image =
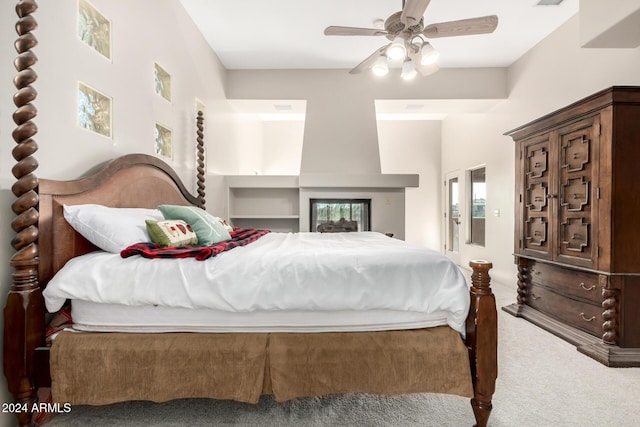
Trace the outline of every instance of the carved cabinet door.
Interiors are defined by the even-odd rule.
[[[594,227],[594,215],[597,215],[599,194],[598,178],[599,166],[599,145],[600,123],[599,116],[594,116],[560,129],[557,136],[558,148],[558,195],[557,228],[557,260],[561,262],[586,267],[597,268],[597,227]]]
[[[600,120],[598,116],[593,116],[558,129],[554,129],[521,141],[520,150],[519,176],[520,182],[519,228],[516,252],[524,255],[597,269],[597,228],[593,227],[599,196],[598,181]]]
[[[521,182],[519,187],[521,191],[520,197],[520,208],[521,216],[519,249],[519,253],[545,259],[552,259],[553,255],[553,205],[552,196],[554,192],[555,172],[553,168],[552,143],[551,138],[552,134],[548,133],[525,140],[521,145],[520,160]]]

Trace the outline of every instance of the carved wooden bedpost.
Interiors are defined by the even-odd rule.
[[[490,277],[488,273],[492,266],[491,262],[483,261],[469,261],[473,271],[471,278],[471,299],[470,314],[467,319],[466,328],[466,341],[469,352],[474,389],[474,396],[471,402],[478,427],[486,427],[492,408],[492,396],[495,390],[495,384],[497,376],[497,315],[495,299],[490,287]]]
[[[13,394],[16,402],[27,406],[29,412],[21,412],[17,414],[20,425],[29,425],[31,421],[31,405],[36,401],[36,390],[34,382],[34,348],[42,343],[44,327],[44,308],[42,296],[38,281],[38,266],[39,262],[37,242],[38,236],[38,179],[33,173],[38,165],[36,159],[32,156],[37,150],[37,144],[32,138],[37,132],[37,127],[32,120],[37,114],[37,109],[31,103],[38,95],[32,84],[37,80],[37,74],[30,68],[37,62],[37,58],[31,50],[38,43],[32,32],[38,25],[32,14],[37,8],[36,0],[20,0],[16,6],[16,12],[19,18],[16,25],[16,30],[19,36],[14,45],[18,53],[14,63],[18,72],[14,79],[14,84],[18,90],[14,96],[14,102],[17,108],[12,117],[17,126],[12,135],[17,144],[12,153],[17,162],[12,171],[17,180],[11,189],[18,199],[11,205],[16,216],[11,225],[16,234],[11,243],[16,252],[11,259],[13,270],[11,288],[8,295],[4,312],[4,372],[7,379],[9,391]]]
[[[204,119],[202,111],[198,111],[197,116],[197,188],[198,198],[201,209],[205,209],[205,179],[206,173],[205,169],[204,140]]]

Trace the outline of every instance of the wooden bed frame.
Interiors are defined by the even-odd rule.
[[[18,90],[14,98],[17,109],[13,115],[17,126],[12,136],[17,144],[12,153],[17,162],[13,170],[16,181],[12,189],[17,199],[11,207],[16,215],[11,225],[16,234],[12,241],[15,252],[11,259],[12,281],[4,312],[4,371],[10,392],[18,403],[31,407],[36,400],[37,388],[50,385],[49,366],[49,349],[43,346],[46,314],[42,292],[48,281],[70,258],[96,249],[70,227],[62,217],[62,204],[99,203],[117,207],[145,207],[154,208],[161,203],[197,205],[204,208],[204,153],[202,112],[197,116],[197,197],[190,194],[175,173],[162,161],[152,156],[141,154],[128,155],[101,165],[98,171],[78,180],[65,182],[38,179],[35,174],[37,145],[33,137],[38,131],[33,119],[38,113],[33,104],[37,94],[32,85],[38,77],[31,68],[38,60],[30,50],[38,43],[32,33],[37,25],[33,15],[37,8],[35,0],[22,0],[17,3],[16,10],[19,18],[16,27],[19,37],[15,44],[18,54],[15,64],[18,71],[14,81]],[[492,407],[491,401],[497,376],[497,313],[488,272],[492,264],[485,261],[472,261],[471,305],[466,323],[466,345],[468,350],[474,394],[471,403],[478,426],[486,426]],[[20,426],[31,424],[31,412],[17,413]],[[138,197],[140,187],[154,187],[154,193],[143,198]],[[117,188],[132,187],[118,195],[104,188]]]

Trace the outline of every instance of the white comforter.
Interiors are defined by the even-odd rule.
[[[447,325],[463,333],[469,306],[469,293],[465,279],[455,264],[442,254],[373,232],[353,233],[271,233],[246,246],[232,249],[205,261],[190,259],[147,259],[136,256],[124,259],[117,254],[95,252],[70,260],[50,281],[44,292],[47,309],[52,312],[57,311],[68,298],[101,303],[132,305],[158,305],[171,307],[206,308],[235,312],[248,312],[264,310],[359,310],[382,309],[434,313],[445,312]]]

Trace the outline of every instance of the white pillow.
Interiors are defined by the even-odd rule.
[[[94,204],[85,204],[81,205],[63,205],[64,217],[71,226],[84,237],[100,249],[113,253],[119,253],[128,246],[140,242],[149,242],[150,238],[146,229],[146,220],[164,220],[162,213],[156,209],[134,208],[115,208]]]

